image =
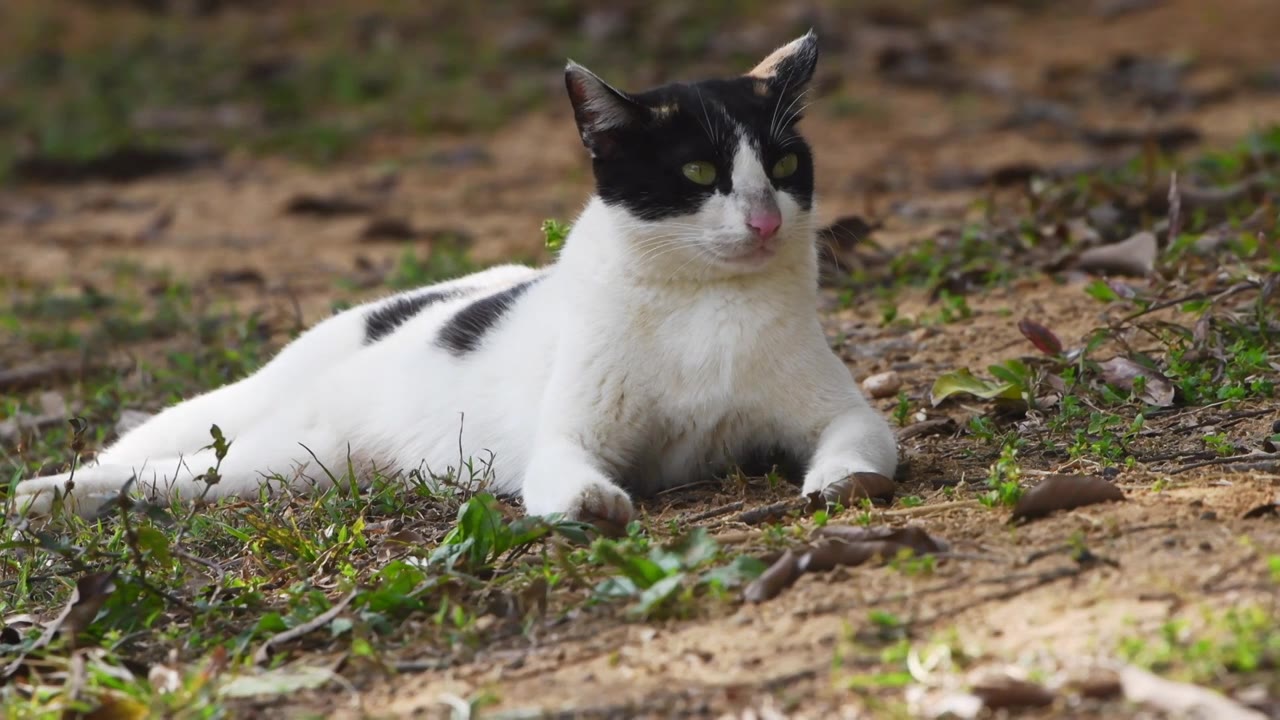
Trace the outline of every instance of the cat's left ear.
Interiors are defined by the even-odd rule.
[[[570,61],[565,68],[566,87],[574,110],[575,118],[583,143],[594,157],[606,157],[611,154],[616,146],[616,133],[624,128],[636,126],[644,122],[649,111],[625,93],[612,87],[586,68]]]
[[[745,75],[750,78],[765,83],[764,87],[770,94],[785,95],[789,99],[804,92],[813,76],[818,58],[818,41],[816,35],[811,28],[808,33],[777,49]]]

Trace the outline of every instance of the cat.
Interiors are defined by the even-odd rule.
[[[624,524],[636,514],[630,497],[722,475],[752,457],[776,457],[803,469],[802,493],[816,492],[859,471],[892,476],[897,464],[897,443],[885,419],[867,403],[849,370],[830,348],[818,318],[813,152],[797,130],[819,54],[813,31],[777,49],[744,75],[624,93],[570,60],[564,78],[579,134],[592,162],[597,190],[576,219],[555,262],[542,270],[509,264],[353,307],[308,329],[251,376],[168,408],[126,434],[75,473],[29,479],[15,488],[19,505],[47,513],[57,493],[76,512],[88,516],[127,485],[155,500],[255,496],[269,476],[299,488],[326,486],[328,471],[345,472],[350,461],[357,472],[461,473],[479,459],[490,492],[522,496],[526,513]],[[217,463],[209,429],[216,422],[232,443],[210,486],[201,477]]]

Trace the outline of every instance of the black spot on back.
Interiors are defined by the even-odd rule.
[[[460,310],[441,328],[437,338],[437,344],[456,356],[462,356],[475,350],[488,332],[500,321],[503,316],[516,302],[539,278],[534,278],[517,284],[502,291],[476,300]]]
[[[365,338],[364,342],[366,345],[374,343],[390,334],[425,308],[435,303],[454,297],[457,294],[450,292],[432,291],[415,295],[399,296],[369,313],[366,317]]]

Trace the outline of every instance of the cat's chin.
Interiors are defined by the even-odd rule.
[[[778,248],[774,246],[756,246],[735,252],[716,252],[715,256],[718,263],[726,269],[741,272],[754,272],[762,270],[768,266],[778,255]]]

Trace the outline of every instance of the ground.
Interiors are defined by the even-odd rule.
[[[0,201],[0,394],[0,471],[11,482],[87,455],[115,436],[122,420],[251,372],[300,329],[348,303],[500,261],[550,262],[543,221],[571,222],[590,189],[589,169],[559,84],[558,65],[567,53],[624,85],[737,69],[812,24],[825,40],[817,93],[803,126],[816,154],[827,273],[820,312],[833,344],[859,380],[893,372],[879,406],[899,430],[904,465],[889,496],[808,506],[784,477],[736,477],[643,500],[641,520],[619,537],[520,519],[516,502],[438,493],[369,478],[323,497],[230,502],[216,508],[125,510],[101,522],[46,525],[7,516],[0,560],[4,713],[9,717],[94,716],[573,717],[936,717],[947,702],[959,716],[1180,717],[1195,712],[1166,687],[1144,701],[1138,668],[1228,696],[1241,717],[1280,717],[1280,455],[1277,191],[1280,186],[1280,73],[1269,28],[1280,27],[1280,6],[1270,0],[1084,3],[818,4],[803,12],[759,3],[731,24],[708,10],[586,10],[558,2],[469,49],[455,34],[423,51],[433,68],[487,87],[421,85],[377,64],[385,45],[484,19],[345,9],[368,55],[314,53],[332,28],[208,1],[197,18],[70,2],[13,14],[25,34],[4,53],[57,36],[58,62],[29,53],[0,84],[20,98],[45,64],[103,63],[93,33],[206,33],[185,71],[221,73],[220,41],[272,37],[298,55],[255,53],[235,69],[271,87],[181,105],[183,78],[152,67],[142,42],[137,68],[111,80],[146,99],[126,114],[78,101],[66,82],[34,103],[0,107],[0,129],[12,148]],[[749,584],[767,566],[839,527],[917,527],[946,544],[804,575],[766,600]],[[1036,484],[1074,475],[1049,516],[1021,518]],[[121,177],[146,163],[120,153],[133,132],[166,159],[150,173]],[[1066,503],[1088,481],[1123,492],[1122,502]],[[213,155],[173,150],[194,124]],[[342,67],[367,74],[349,90]]]

